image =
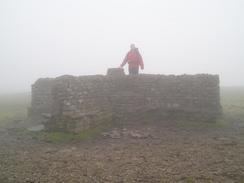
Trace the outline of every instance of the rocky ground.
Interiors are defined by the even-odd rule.
[[[240,183],[244,183],[244,127],[242,122],[234,121],[228,124],[222,121],[215,123],[168,121],[160,121],[147,124],[124,125],[117,127],[113,127],[109,130],[103,132],[94,138],[85,140],[76,140],[65,142],[54,143],[48,142],[44,139],[37,138],[19,127],[4,128],[0,128],[0,183],[39,183],[45,182],[58,183],[71,183],[82,182],[86,183],[107,182],[127,183],[134,182],[150,182],[154,183],[161,182],[183,182],[190,183],[197,182],[230,183],[235,182]]]

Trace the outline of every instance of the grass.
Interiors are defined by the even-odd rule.
[[[11,121],[16,120],[23,120],[26,118],[27,114],[27,110],[30,105],[30,94],[28,93],[20,93],[18,94],[0,95],[0,126],[5,124]]]
[[[56,132],[47,132],[43,131],[39,132],[32,132],[26,131],[24,132],[30,135],[34,138],[40,140],[41,140],[52,143],[62,143],[74,141],[91,140],[95,138],[101,134],[104,131],[111,127],[112,125],[111,121],[105,121],[94,127],[83,131],[79,133],[74,133]]]
[[[186,183],[195,183],[194,178],[192,177],[186,177],[185,180]]]
[[[225,128],[229,126],[230,125],[230,121],[234,121],[243,122],[244,124],[244,87],[222,87],[221,90],[221,103],[223,111],[223,115],[215,121],[215,123],[209,122],[211,123],[201,122],[189,121],[182,123],[179,120],[178,125],[181,126],[186,127],[186,126],[190,127],[211,128]]]
[[[46,133],[46,135],[45,140],[52,143],[58,143],[70,141],[74,141],[85,140],[92,139],[99,135],[102,131],[102,128],[98,127],[83,131],[77,134],[68,133],[58,132],[52,132]]]
[[[242,177],[239,183],[244,183],[244,177]]]
[[[226,117],[230,117],[232,118],[244,120],[244,87],[223,87],[221,90],[221,101],[223,109],[223,112]]]

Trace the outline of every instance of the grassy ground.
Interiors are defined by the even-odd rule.
[[[9,121],[18,120],[22,120],[26,118],[27,114],[27,109],[30,105],[30,94],[28,93],[21,93],[17,94],[1,95],[0,96],[0,126],[5,124],[9,122]]]
[[[225,116],[234,118],[238,120],[244,120],[244,87],[223,87],[221,90],[221,101],[223,109],[224,114]]]

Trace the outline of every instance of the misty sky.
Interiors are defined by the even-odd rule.
[[[54,77],[66,74],[74,75],[105,74],[108,67],[119,67],[131,43],[136,43],[144,59],[145,65],[144,73],[173,74],[182,74],[207,73],[220,74],[221,84],[225,86],[244,85],[244,0],[239,0],[0,0],[0,93],[30,91],[30,86],[37,79],[41,77]]]

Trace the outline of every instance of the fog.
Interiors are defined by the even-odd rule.
[[[141,73],[168,74],[188,74],[203,73],[220,74],[221,86],[237,86],[244,85],[244,20],[244,0],[137,0],[38,0],[0,0],[0,93],[29,92],[31,84],[41,77],[55,77],[66,74],[75,75],[105,74],[108,67],[119,67],[131,43],[135,43],[142,55],[145,63],[145,70]]]

